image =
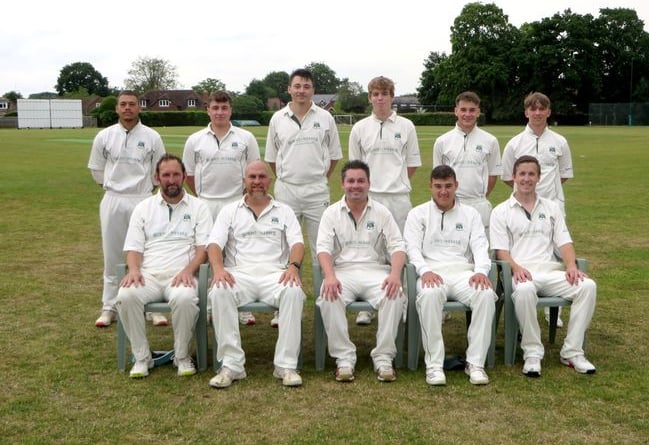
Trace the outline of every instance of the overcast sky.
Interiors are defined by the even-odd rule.
[[[180,88],[189,88],[205,78],[216,78],[225,83],[228,90],[242,92],[252,79],[261,79],[271,71],[291,71],[312,62],[324,62],[341,78],[348,78],[365,86],[372,77],[383,74],[396,82],[396,95],[415,92],[423,69],[423,62],[432,51],[450,52],[450,28],[468,0],[414,0],[380,1],[336,0],[301,2],[278,0],[214,0],[158,1],[118,0],[96,2],[85,0],[50,1],[42,0],[3,1],[0,31],[0,95],[11,90],[20,92],[24,97],[36,92],[53,91],[62,67],[75,62],[89,62],[109,81],[110,86],[121,87],[133,62],[140,56],[166,59],[177,67]],[[496,3],[508,17],[511,24],[518,27],[523,23],[537,21],[569,8],[575,13],[597,16],[601,7],[634,9],[649,29],[649,2],[645,0],[544,0],[540,1],[496,0],[488,3]]]

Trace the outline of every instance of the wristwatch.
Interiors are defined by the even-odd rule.
[[[301,268],[301,263],[296,261],[289,263],[289,267],[291,265],[295,266],[299,271]]]

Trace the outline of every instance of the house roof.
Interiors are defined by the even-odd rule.
[[[146,100],[150,106],[152,106],[162,99],[168,100],[173,104],[181,104],[185,105],[189,99],[195,99],[197,106],[204,105],[202,97],[192,90],[152,90],[141,95],[141,98]]]

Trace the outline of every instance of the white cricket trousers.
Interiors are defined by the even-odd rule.
[[[312,260],[314,264],[317,264],[316,250],[316,244],[319,225],[323,213],[330,203],[330,193],[326,178],[322,178],[322,180],[318,182],[307,184],[291,184],[284,182],[280,179],[276,179],[274,187],[275,199],[291,207],[297,218],[300,223],[305,225]]]
[[[149,357],[150,349],[146,334],[144,305],[151,302],[168,301],[171,309],[171,316],[174,335],[174,350],[176,358],[181,359],[190,357],[190,345],[199,313],[197,279],[194,280],[194,287],[183,286],[171,287],[171,281],[178,271],[153,275],[143,270],[144,285],[127,287],[120,287],[117,298],[116,307],[128,338],[131,344],[131,348],[136,360],[142,360]]]
[[[305,294],[300,286],[287,286],[279,283],[279,279],[284,270],[279,266],[258,264],[253,266],[226,268],[235,278],[235,287],[211,286],[209,298],[212,309],[215,337],[218,344],[217,359],[224,366],[236,372],[242,372],[245,368],[245,355],[241,342],[238,314],[238,307],[254,301],[260,301],[279,309],[279,325],[274,357],[274,366],[289,369],[296,369],[301,345],[301,323]]]
[[[104,260],[102,306],[102,311],[115,310],[115,304],[119,286],[116,268],[117,264],[125,262],[124,244],[131,215],[136,205],[150,195],[124,195],[107,191],[104,195],[100,204],[100,220],[102,239],[102,247]]]
[[[596,283],[588,277],[575,286],[569,284],[566,279],[564,271],[557,270],[551,271],[540,271],[530,270],[533,280],[516,284],[512,281],[513,289],[512,296],[518,321],[522,334],[521,347],[524,353],[524,359],[530,357],[543,358],[544,352],[537,315],[537,304],[539,296],[560,296],[572,302],[566,337],[560,353],[561,357],[568,358],[584,353],[583,344],[585,333],[592,319],[596,303]]]
[[[417,279],[417,293],[416,306],[420,321],[422,340],[425,356],[426,368],[443,367],[445,352],[442,331],[443,304],[448,300],[454,300],[472,308],[471,321],[467,334],[468,346],[466,352],[466,362],[479,367],[484,367],[491,340],[493,318],[495,313],[495,303],[497,296],[492,289],[476,289],[469,284],[469,280],[474,274],[473,270],[454,273],[439,273],[444,282],[442,286],[421,288],[421,279]]]
[[[403,232],[407,216],[412,207],[409,193],[380,193],[370,192],[369,196],[386,207],[390,211],[398,226],[402,234]]]
[[[391,366],[396,355],[396,340],[399,324],[404,314],[406,299],[402,290],[396,298],[392,299],[387,298],[381,287],[383,282],[390,272],[390,266],[369,266],[365,264],[335,269],[336,278],[342,283],[342,293],[335,301],[326,300],[322,295],[318,297],[316,303],[320,308],[326,333],[328,338],[328,352],[336,361],[337,367],[349,367],[354,368],[357,360],[355,344],[350,340],[345,306],[357,300],[367,301],[378,313],[378,321],[376,339],[376,347],[372,349],[371,354],[375,370],[382,366]]]

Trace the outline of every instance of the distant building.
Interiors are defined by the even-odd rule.
[[[419,101],[417,96],[411,95],[405,96],[399,96],[394,98],[392,108],[399,112],[423,112],[424,110]]]
[[[337,94],[314,94],[312,99],[315,104],[320,107],[330,112],[334,107],[337,99]]]
[[[192,90],[152,90],[140,95],[140,106],[142,110],[153,111],[176,111],[199,110],[205,110],[207,105],[206,101],[207,96],[198,94]]]
[[[11,111],[15,111],[16,110],[16,106],[9,99],[2,97],[0,97],[0,116],[2,116]]]

